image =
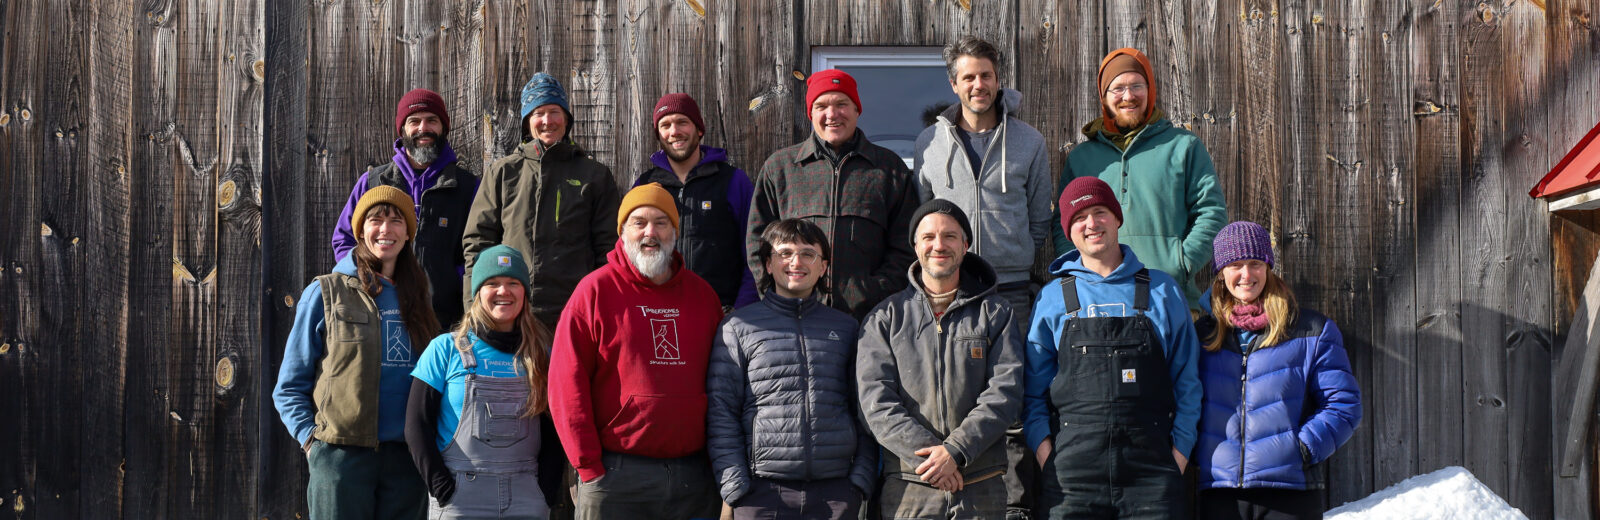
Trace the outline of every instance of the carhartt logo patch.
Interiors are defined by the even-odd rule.
[[[448,218],[444,217],[440,217],[438,221],[438,225],[441,227],[448,227]]]
[[[426,107],[429,105],[426,103],[414,103],[410,105],[409,105],[408,109],[411,108],[419,108]]]
[[[712,208],[712,201],[701,201],[701,209],[707,211]]]
[[[503,267],[510,267],[512,264],[511,257],[507,256],[497,256],[497,262],[498,266]]]
[[[655,112],[660,113],[669,109],[671,107],[663,105],[665,106],[658,107]]]
[[[1092,195],[1085,195],[1070,201],[1070,204],[1075,207],[1079,203],[1092,198]]]
[[[977,346],[969,348],[969,354],[972,359],[982,359],[984,356],[984,349],[981,347],[975,347]]]
[[[1121,383],[1137,383],[1136,369],[1125,369],[1121,371]]]
[[[842,80],[838,79],[833,79],[830,81],[834,84],[840,84]]]

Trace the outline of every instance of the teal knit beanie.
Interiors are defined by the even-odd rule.
[[[489,279],[500,276],[507,276],[517,279],[526,289],[530,289],[529,269],[521,253],[515,248],[502,244],[486,249],[477,256],[472,270],[471,289],[471,294],[475,297],[480,287]]]

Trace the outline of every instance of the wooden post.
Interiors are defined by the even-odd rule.
[[[1597,393],[1600,389],[1600,262],[1596,262],[1584,286],[1583,295],[1567,335],[1553,382],[1554,410],[1556,414],[1557,452],[1560,465],[1557,469],[1559,477],[1555,479],[1556,512],[1557,518],[1589,518],[1593,516],[1594,480],[1592,472],[1594,448],[1590,431],[1596,412]]]

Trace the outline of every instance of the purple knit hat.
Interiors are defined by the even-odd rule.
[[[1266,229],[1255,223],[1247,221],[1236,221],[1222,228],[1215,236],[1213,258],[1214,273],[1219,272],[1227,265],[1241,260],[1261,260],[1271,269],[1274,262],[1270,235]]]

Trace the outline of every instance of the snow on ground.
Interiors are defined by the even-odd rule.
[[[1496,495],[1463,467],[1451,466],[1426,474],[1412,477],[1357,501],[1347,503],[1326,513],[1326,520],[1380,520],[1443,519],[1526,520],[1526,516]]]

